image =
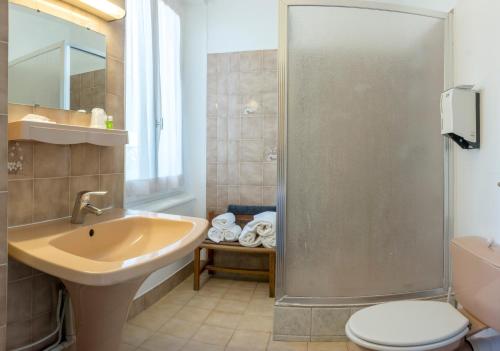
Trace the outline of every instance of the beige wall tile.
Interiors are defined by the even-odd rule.
[[[83,112],[71,111],[69,112],[70,124],[74,125],[87,127],[90,126],[91,117],[90,113]]]
[[[33,274],[33,269],[30,267],[20,262],[15,260],[16,259],[9,258],[8,263],[8,280],[9,282],[14,281],[25,278],[31,277]]]
[[[33,180],[18,180],[14,181],[9,181],[8,184],[9,191],[8,196],[8,225],[13,226],[31,223],[33,219],[33,189],[34,185]]]
[[[61,177],[65,177],[69,175],[70,155],[70,148],[66,145],[59,145],[43,143],[35,143],[34,148],[34,172],[35,178]]]
[[[242,99],[240,95],[229,95],[227,99],[228,101],[228,114],[229,118],[239,118],[242,107]]]
[[[237,141],[229,141],[228,144],[227,157],[227,162],[230,163],[238,163],[240,160],[240,142],[239,140]]]
[[[207,164],[207,184],[217,184],[217,175],[218,177],[217,169],[217,165],[215,164]]]
[[[244,139],[261,139],[263,136],[262,131],[263,121],[263,117],[242,117],[241,138]]]
[[[217,188],[217,208],[222,210],[224,211],[226,210],[229,203],[228,202],[228,187],[225,185],[218,185]]]
[[[8,68],[8,58],[7,54],[8,50],[8,44],[4,42],[0,42],[0,114],[7,114],[8,107],[7,106],[7,100]]]
[[[228,185],[240,185],[240,164],[238,163],[230,163],[227,167],[227,181]]]
[[[250,205],[262,205],[262,186],[244,185],[240,186],[240,200],[241,204]]]
[[[100,147],[95,145],[87,144],[76,144],[70,146],[71,163],[71,176],[77,176],[97,174],[99,173],[99,161]]]
[[[107,92],[119,96],[124,96],[124,63],[108,57],[107,62]]]
[[[0,265],[7,263],[7,214],[8,196],[8,192],[0,192]],[[3,284],[2,286],[2,278],[0,275],[0,298],[1,296]],[[2,318],[2,314],[0,310],[0,319]],[[0,320],[0,326],[2,324]]]
[[[228,115],[228,106],[229,99],[228,95],[218,93],[217,98],[216,113],[218,117],[227,117]]]
[[[263,189],[263,199],[262,204],[268,206],[275,206],[277,202],[277,187],[275,186],[264,186]]]
[[[8,265],[4,264],[0,266],[0,300],[0,325],[5,325],[7,321],[7,270],[7,266]],[[0,337],[0,342],[2,342],[1,338]]]
[[[267,162],[263,164],[263,185],[268,186],[276,186],[277,184],[277,164],[276,162],[268,163]]]
[[[30,113],[33,113],[33,106],[28,105],[12,104],[8,104],[8,118],[9,122],[12,122],[20,120],[25,116]]]
[[[274,323],[274,334],[281,335],[304,336],[309,336],[311,328],[311,308],[287,307],[275,307],[274,312],[275,312]]]
[[[243,162],[255,162],[262,161],[263,159],[264,146],[262,140],[242,140],[240,143],[240,160]]]
[[[263,70],[266,71],[277,71],[278,69],[278,65],[277,56],[278,54],[276,50],[267,50],[263,52]]]
[[[230,53],[230,72],[240,72],[241,54],[237,52],[233,53]]]
[[[20,322],[14,322],[8,323],[6,342],[6,346],[7,350],[11,350],[17,348],[27,345],[31,343],[31,321],[27,320]],[[11,291],[9,288],[9,292]]]
[[[69,216],[69,178],[48,178],[46,179],[35,179],[34,184],[34,213],[33,218],[35,222],[39,222],[54,219],[61,218]]]
[[[34,177],[34,162],[33,158],[34,148],[34,142],[18,141],[10,141],[8,147],[9,151],[8,154],[8,158],[9,162],[22,161],[22,169],[15,171],[9,172],[8,177],[9,180],[20,179],[30,179]],[[22,160],[20,159],[22,156]]]
[[[228,121],[228,139],[231,140],[239,140],[241,137],[241,118],[229,118]]]
[[[275,92],[269,92],[271,93],[266,93],[262,94],[262,113],[268,115],[277,115],[278,111],[278,94]]]
[[[227,134],[228,119],[224,117],[218,117],[217,120],[217,138],[219,141],[222,140],[226,140],[228,132]]]
[[[216,54],[217,69],[216,67],[217,74],[218,73],[226,73],[230,72],[231,65],[230,60],[231,54],[227,53],[222,53],[220,54]]]
[[[278,120],[276,116],[270,116],[272,117],[265,116],[263,120],[263,138],[267,140],[271,140],[274,142],[278,141],[277,140],[278,134]]]
[[[207,138],[217,138],[217,131],[218,133],[217,124],[217,118],[208,118],[207,123]]]
[[[125,19],[121,19],[114,21],[108,22],[106,36],[107,53],[109,56],[119,60],[124,58],[125,38]]]
[[[254,94],[258,94],[262,92],[261,83],[261,74],[253,72],[247,73],[240,73],[240,87],[239,89],[241,94],[245,94],[249,95]]]
[[[40,107],[35,106],[33,110],[34,113],[40,115],[50,118],[52,121],[63,124],[69,124],[70,120],[70,112],[65,110]]]
[[[228,166],[225,164],[218,164],[217,167],[217,184],[220,185],[227,185],[228,183]]]
[[[7,172],[7,145],[8,147],[7,140],[7,115],[0,115],[0,191],[7,191],[7,181],[8,177]]]
[[[100,147],[100,174],[124,173],[124,147]]]
[[[217,207],[217,185],[215,184],[209,184],[207,185],[206,196],[206,200],[207,208],[213,209]]]
[[[57,305],[58,294],[58,290],[60,283],[58,279],[49,275],[45,274],[39,274],[33,278],[33,286],[32,309],[32,315],[37,315],[47,313],[49,313],[55,309]]]
[[[8,42],[8,1],[6,0],[0,0],[0,42]]]
[[[257,162],[253,163],[240,163],[240,185],[262,185],[263,181],[263,168],[262,163]]]
[[[239,186],[228,186],[228,203],[230,204],[239,205],[240,203],[240,193]]]
[[[240,55],[240,72],[260,72],[263,67],[263,51],[250,51],[248,52],[242,52]]]
[[[9,295],[8,302],[8,323],[17,322],[21,322],[29,319],[32,315],[32,303],[31,305],[33,291],[32,286],[32,279],[24,279],[18,281],[9,283],[8,286]]]
[[[124,174],[114,174],[110,175],[100,175],[100,191],[108,191],[108,194],[102,197],[100,197],[99,202],[103,208],[113,207],[116,208],[123,208],[123,204]]]

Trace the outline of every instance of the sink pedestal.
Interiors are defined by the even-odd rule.
[[[63,280],[71,298],[74,315],[76,334],[76,351],[119,351],[120,347],[122,330],[127,318],[129,308],[137,291],[147,276],[144,276],[133,280],[114,285],[106,286],[92,286],[84,285]]]

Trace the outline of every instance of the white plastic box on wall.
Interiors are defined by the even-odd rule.
[[[479,93],[471,89],[471,87],[456,87],[443,92],[441,96],[441,134],[449,136],[452,139],[464,149],[472,149],[479,148],[480,144],[480,138],[479,119],[480,115],[479,106]]]

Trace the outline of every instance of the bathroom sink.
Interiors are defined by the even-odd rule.
[[[204,240],[208,222],[204,219],[171,215],[113,209],[100,216],[87,216],[87,223],[83,225],[71,224],[69,219],[60,220],[8,229],[9,255],[19,261],[61,279],[69,293],[75,318],[77,351],[119,351],[121,341],[121,332],[127,318],[129,308],[137,291],[147,277],[155,271],[191,253]]]
[[[22,262],[54,276],[73,282],[88,285],[111,285],[132,279],[152,272],[190,253],[204,238],[205,231],[208,224],[205,219],[153,213],[130,211],[116,209],[99,217],[88,216],[86,225],[69,224],[69,220],[60,220],[10,229],[8,234],[9,248],[9,255]]]

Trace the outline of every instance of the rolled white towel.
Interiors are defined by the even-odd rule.
[[[220,215],[216,217],[212,220],[212,226],[221,230],[228,229],[232,227],[235,223],[235,215],[231,213],[228,212]]]
[[[239,238],[239,242],[242,246],[249,247],[257,247],[261,245],[262,243],[262,237],[258,235],[255,231],[249,230],[245,230],[246,226],[242,232]]]
[[[218,243],[224,240],[224,235],[223,231],[217,228],[213,227],[209,229],[208,234],[208,238],[213,241],[217,243]]]
[[[276,233],[276,212],[268,211],[258,214],[254,217],[254,221],[258,221],[256,228],[258,234],[264,237],[273,236],[275,237]]]
[[[261,236],[262,245],[267,248],[275,248],[276,246],[276,234],[269,236]]]
[[[228,229],[224,229],[223,232],[224,240],[233,242],[238,240],[242,231],[241,227],[239,225],[235,224],[230,228]]]

